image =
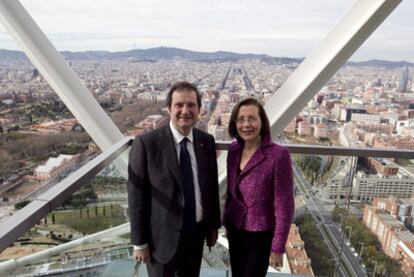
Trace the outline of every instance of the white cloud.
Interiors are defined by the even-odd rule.
[[[212,0],[208,1],[194,0],[117,0],[75,0],[67,1],[45,0],[23,0],[22,3],[59,50],[70,50],[75,51],[93,49],[116,51],[130,49],[135,44],[137,48],[161,46],[172,46],[204,51],[226,50],[288,56],[306,56],[327,34],[354,4],[357,0],[295,0],[291,1],[279,0],[263,0],[254,2],[249,0]],[[380,56],[383,51],[388,51],[387,57],[392,57],[392,48],[385,42],[403,40],[408,37],[413,37],[414,26],[412,16],[408,9],[414,10],[414,1],[404,1],[401,5],[368,41],[366,47],[374,46]],[[403,49],[407,60],[413,60],[414,56],[409,49]],[[362,53],[370,53],[362,50],[355,57],[365,58]],[[0,29],[0,34],[5,32]]]

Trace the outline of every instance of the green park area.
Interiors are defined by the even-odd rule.
[[[378,239],[371,233],[368,227],[366,227],[360,219],[354,215],[348,213],[345,208],[336,207],[332,212],[332,221],[341,222],[342,228],[346,233],[347,239],[350,237],[350,245],[354,248],[356,253],[362,253],[361,257],[364,265],[367,267],[368,273],[373,273],[375,266],[375,276],[387,276],[400,277],[404,276],[397,261],[393,260],[385,254]],[[361,247],[365,248],[361,252]]]
[[[117,226],[126,222],[126,219],[123,211],[120,205],[114,204],[108,204],[106,205],[80,208],[73,210],[68,210],[54,211],[53,213],[49,214],[47,219],[49,223],[61,224],[65,225],[84,234],[90,234],[104,230],[113,227]]]
[[[327,246],[324,241],[323,241],[315,223],[310,214],[306,213],[305,215],[300,217],[295,220],[295,224],[299,227],[300,237],[304,240],[306,252],[312,261],[312,268],[316,276],[334,276],[335,268],[334,258],[331,254]]]

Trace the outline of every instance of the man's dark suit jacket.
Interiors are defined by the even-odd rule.
[[[176,252],[180,236],[184,212],[184,198],[177,153],[172,133],[168,124],[151,132],[138,137],[134,141],[129,156],[129,162],[128,171],[129,175],[128,186],[128,198],[131,227],[131,244],[138,245],[148,243],[153,258],[162,263],[167,263],[173,258]],[[208,230],[220,228],[220,218],[218,192],[218,177],[214,137],[193,127],[193,139],[198,171],[198,180],[200,188],[203,212],[203,220]]]

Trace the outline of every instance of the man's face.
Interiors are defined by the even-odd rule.
[[[200,111],[197,103],[197,99],[196,92],[192,90],[182,90],[178,91],[174,91],[172,95],[172,100],[171,105],[168,109],[174,127],[182,134],[187,136],[191,129],[196,123],[198,118],[199,111]]]

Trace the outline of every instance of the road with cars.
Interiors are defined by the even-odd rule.
[[[330,212],[325,210],[324,206],[314,194],[311,186],[303,174],[300,168],[293,161],[293,169],[295,181],[295,184],[305,203],[319,230],[321,235],[336,261],[339,265],[336,269],[336,276],[367,276],[367,275],[364,269],[359,263],[358,259],[353,251],[348,246],[345,242],[344,233],[339,230],[339,226],[331,220]]]

